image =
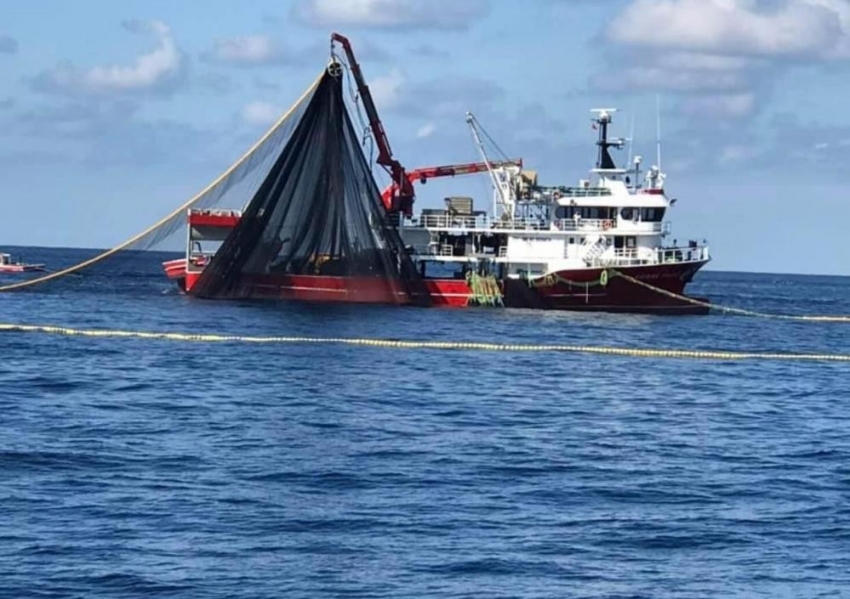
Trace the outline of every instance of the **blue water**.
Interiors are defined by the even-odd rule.
[[[521,354],[326,346],[256,346],[121,339],[88,339],[3,332],[0,348],[0,597],[119,597],[230,598],[312,597],[555,598],[850,597],[850,366],[836,363],[706,362],[558,354]],[[158,272],[159,255],[136,255],[32,291],[0,295],[1,321],[89,327],[275,335],[307,335],[850,353],[850,325],[793,323],[732,316],[669,317],[486,310],[436,310],[195,301],[176,294]],[[741,307],[789,313],[850,313],[850,279],[704,272],[690,289],[693,293]],[[78,260],[86,252],[27,249],[25,257],[57,267]]]

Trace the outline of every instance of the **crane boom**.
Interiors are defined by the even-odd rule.
[[[429,179],[439,177],[472,174],[488,171],[488,162],[471,163],[418,168],[405,174],[412,187],[413,183],[417,181],[423,184]],[[515,166],[522,167],[522,159],[499,161],[489,163],[489,168],[497,168],[509,166]],[[392,183],[382,191],[382,197],[386,204],[398,191],[396,184]]]
[[[413,187],[402,164],[393,157],[389,141],[380,119],[373,99],[358,62],[355,57],[349,39],[338,33],[332,33],[331,39],[332,47],[335,42],[341,45],[346,55],[352,75],[355,81],[378,151],[376,162],[385,168],[391,176],[394,188],[389,197],[383,198],[386,208],[392,212],[402,212],[408,216],[412,215],[412,206],[415,196]]]

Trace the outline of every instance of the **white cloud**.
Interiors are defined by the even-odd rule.
[[[245,122],[254,125],[269,125],[277,121],[282,113],[282,109],[270,103],[259,101],[254,101],[244,106],[242,110],[242,117]]]
[[[97,94],[145,91],[162,89],[175,82],[180,76],[182,69],[182,56],[167,25],[158,21],[129,21],[122,24],[126,29],[134,33],[151,33],[157,40],[157,46],[148,53],[138,56],[131,66],[114,65],[83,68],[70,64],[60,65],[37,76],[33,84],[38,90],[68,93]]]
[[[750,146],[738,144],[732,144],[723,148],[718,159],[718,163],[722,165],[726,165],[738,163],[749,160],[758,156],[759,152],[756,148]]]
[[[655,64],[666,69],[678,69],[716,71],[730,71],[765,65],[765,61],[758,59],[744,57],[692,52],[659,52],[654,58]]]
[[[204,55],[206,59],[219,62],[237,65],[256,65],[280,63],[286,59],[286,52],[268,35],[257,34],[217,40],[212,51]]]
[[[840,21],[843,35],[840,41],[829,54],[831,58],[850,58],[850,2],[847,0],[806,0],[807,3],[816,6],[822,7],[835,13]]]
[[[488,0],[302,0],[294,9],[294,16],[299,20],[315,27],[349,26],[395,29],[414,28],[455,29],[466,29],[475,21],[486,15],[491,7]]]
[[[434,134],[436,130],[436,125],[432,122],[428,122],[419,128],[416,133],[416,137],[420,139],[428,138]]]
[[[377,77],[372,80],[369,86],[373,99],[379,110],[389,110],[397,106],[401,100],[402,89],[405,83],[405,79],[403,73],[398,69],[393,69],[389,74]]]
[[[0,54],[15,54],[17,51],[19,46],[17,40],[8,35],[0,34]]]
[[[683,94],[680,110],[689,116],[734,119],[752,115],[758,110],[757,97],[764,99],[770,92],[775,80],[793,64],[829,61],[850,57],[850,0],[629,0],[629,4],[614,19],[606,31],[607,39],[615,43],[616,69],[592,77],[594,87],[607,90],[664,90]]]
[[[685,98],[682,103],[682,110],[685,114],[700,117],[742,118],[750,115],[756,110],[756,98],[754,93],[750,92],[728,94],[714,94]]]
[[[847,42],[847,34],[841,23],[847,24],[850,17],[846,0],[785,0],[780,4],[774,3],[769,7],[754,0],[634,0],[613,22],[608,30],[608,38],[621,44],[659,48],[677,48],[710,53],[773,56],[826,57],[839,52]]]
[[[601,90],[618,91],[628,89],[651,90],[666,90],[680,92],[710,91],[714,92],[738,90],[747,84],[746,72],[735,70],[724,71],[717,69],[705,70],[701,69],[669,68],[653,62],[649,64],[628,67],[621,71],[596,75],[590,80],[593,86]]]

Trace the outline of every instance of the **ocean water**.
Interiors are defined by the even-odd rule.
[[[525,354],[323,346],[258,346],[2,333],[0,348],[0,598],[95,597],[254,598],[300,597],[747,598],[850,597],[850,365],[838,363],[726,362],[649,359],[547,353]],[[735,316],[669,317],[517,311],[314,306],[269,302],[205,302],[182,297],[159,272],[160,254],[123,256],[88,273],[24,292],[0,294],[1,322],[164,331],[585,344],[668,348],[850,353],[850,325],[783,322]],[[850,279],[704,272],[689,291],[738,307],[787,313],[850,314]],[[89,255],[81,251],[26,248],[24,257],[58,267]]]

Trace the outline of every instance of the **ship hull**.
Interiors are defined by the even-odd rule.
[[[42,265],[14,264],[10,264],[8,265],[0,265],[0,273],[12,273],[41,272],[45,272],[46,268]]]
[[[708,309],[681,299],[668,296],[618,276],[613,271],[599,268],[560,271],[531,281],[524,279],[506,279],[500,285],[505,307],[550,310],[593,311],[668,314],[706,314]],[[311,302],[386,304],[403,305],[413,303],[398,282],[375,277],[349,277],[310,275],[275,275],[246,275],[240,283],[239,298],[278,299]],[[679,263],[620,268],[619,272],[676,295],[684,295],[686,285],[706,262]],[[440,307],[468,307],[473,294],[465,279],[424,279],[431,306]],[[176,280],[182,290],[191,293],[200,273],[185,273],[179,277],[177,260],[164,265],[169,277]],[[600,279],[607,277],[604,285]]]
[[[505,305],[510,307],[555,310],[672,314],[705,314],[709,311],[707,307],[669,296],[618,276],[613,271],[601,269],[564,270],[532,281],[515,279],[504,281]],[[618,268],[617,271],[652,286],[683,297],[686,286],[707,261],[700,261]],[[704,298],[692,298],[706,303]]]

